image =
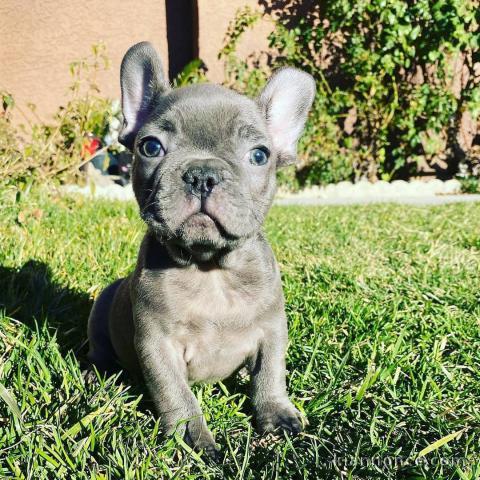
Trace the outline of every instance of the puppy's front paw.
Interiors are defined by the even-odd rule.
[[[261,433],[266,433],[278,431],[285,431],[291,434],[296,435],[301,432],[306,421],[300,412],[289,402],[269,402],[256,407],[256,416],[258,428]]]
[[[221,454],[215,443],[212,433],[210,431],[201,419],[188,421],[185,432],[185,440],[188,445],[198,451],[202,451],[212,460],[216,462],[221,461]]]

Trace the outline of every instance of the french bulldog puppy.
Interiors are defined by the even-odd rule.
[[[166,432],[180,428],[191,445],[215,456],[217,451],[214,439],[206,424],[199,405],[188,385],[199,382],[210,382],[227,378],[244,366],[249,369],[252,387],[251,395],[258,427],[263,433],[281,429],[296,434],[302,429],[302,417],[287,396],[285,357],[287,341],[287,325],[279,268],[261,227],[271,205],[276,187],[276,169],[296,161],[296,147],[315,94],[315,85],[311,75],[292,68],[283,68],[273,74],[258,98],[252,99],[220,86],[204,83],[171,90],[164,75],[159,57],[151,44],[143,42],[130,47],[120,67],[124,124],[119,140],[133,152],[132,181],[141,216],[147,226],[134,273],[106,288],[96,300],[89,319],[90,361],[103,371],[111,371],[118,365],[145,381]]]

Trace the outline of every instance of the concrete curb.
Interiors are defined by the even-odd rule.
[[[415,181],[409,182],[397,181],[390,184],[383,182],[372,184],[365,182],[354,184],[347,182],[342,182],[324,187],[314,187],[295,193],[284,192],[280,189],[274,201],[276,205],[364,205],[382,203],[394,203],[418,206],[431,205],[439,205],[463,202],[480,202],[480,194],[460,194],[460,183],[456,180],[450,180],[446,182],[435,180],[427,183]],[[97,185],[93,188],[89,185],[82,186],[74,185],[68,185],[60,188],[64,193],[79,194],[91,198],[100,198],[126,201],[135,199],[131,184],[124,187],[114,184],[109,185]]]
[[[355,197],[331,198],[300,197],[276,198],[274,202],[275,205],[292,205],[315,206],[369,205],[374,204],[391,203],[418,206],[429,206],[471,202],[480,202],[480,194],[459,194],[455,195],[433,195],[411,196],[377,196]]]

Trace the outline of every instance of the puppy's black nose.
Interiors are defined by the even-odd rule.
[[[184,174],[182,178],[185,183],[191,188],[192,193],[206,197],[211,193],[214,188],[220,181],[220,176],[216,170],[208,166],[199,167],[201,166],[195,166],[189,168]]]

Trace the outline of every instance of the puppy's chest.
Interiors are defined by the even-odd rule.
[[[175,341],[178,346],[180,354],[186,367],[187,375],[189,383],[217,381],[228,377],[245,364],[248,359],[256,354],[263,332],[259,327],[253,326],[247,329],[224,331],[216,329],[206,329],[193,335],[180,333],[175,336]]]
[[[258,320],[263,304],[255,294],[255,286],[247,285],[240,279],[222,272],[198,272],[176,281],[175,292],[183,292],[172,305],[171,295],[168,303],[169,317],[174,319],[171,329],[171,335],[175,340],[187,369],[188,379],[191,383],[205,381],[214,381],[228,377],[256,352],[263,333],[262,326]]]
[[[190,275],[184,275],[179,278],[174,277],[170,281],[168,299],[166,305],[171,314],[174,313],[176,327],[185,330],[190,334],[194,334],[206,328],[211,328],[219,330],[249,326],[253,323],[262,307],[256,287],[231,274],[216,271],[210,272],[193,271]]]

